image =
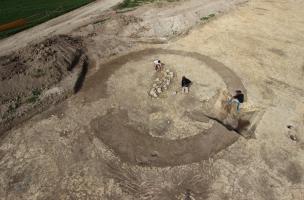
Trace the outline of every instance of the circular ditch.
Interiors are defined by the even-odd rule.
[[[238,137],[237,133],[229,130],[219,123],[206,117],[201,105],[206,99],[212,100],[217,90],[226,88],[231,91],[239,89],[247,93],[239,77],[222,63],[202,54],[177,50],[159,49],[148,49],[128,54],[101,66],[99,71],[85,85],[92,101],[102,98],[112,103],[113,108],[109,109],[105,115],[95,118],[90,124],[97,137],[112,149],[124,162],[153,166],[172,166],[193,163],[206,159],[235,142]],[[165,93],[158,99],[151,98],[148,94],[149,87],[153,81],[154,75],[152,61],[156,58],[161,59],[169,69],[175,72],[175,80]],[[180,94],[180,79],[184,74],[194,82],[189,94]],[[96,92],[96,84],[102,87],[102,91]]]

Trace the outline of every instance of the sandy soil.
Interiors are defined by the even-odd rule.
[[[230,8],[241,1],[214,1],[203,6],[201,1],[187,1],[143,6],[135,11],[114,15],[109,19],[99,15],[99,22],[80,27],[71,35],[83,37],[89,59],[96,64],[90,66],[89,73],[80,92],[6,133],[0,143],[0,183],[0,199],[7,199],[170,199],[208,199],[212,200],[233,199],[260,200],[280,199],[301,200],[304,196],[304,156],[303,120],[304,100],[303,79],[304,47],[303,2],[251,0],[215,17],[207,23],[200,20],[202,16]],[[249,121],[243,129],[228,130],[225,123],[229,116],[223,108],[226,91],[231,91],[242,88],[246,95],[246,101],[242,106],[240,115],[234,112],[232,116]],[[147,95],[155,76],[151,61],[159,57],[175,75],[169,88],[156,100]],[[182,74],[194,81],[189,94],[176,93]],[[14,38],[8,38],[0,48],[6,48]],[[159,10],[158,17],[150,18],[155,10]],[[188,32],[192,25],[199,24],[194,29]]]

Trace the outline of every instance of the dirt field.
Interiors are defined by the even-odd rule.
[[[25,85],[29,82],[27,70],[17,73],[21,67],[15,67],[16,72],[7,70],[16,62],[33,72],[39,65],[55,66],[57,62],[40,61],[20,62],[25,57],[5,61],[18,53],[22,55],[31,55],[31,51],[41,47],[44,36],[49,35],[52,41],[58,38],[72,46],[53,43],[51,49],[60,49],[60,58],[68,55],[69,61],[62,69],[62,78],[54,82],[49,78],[35,84],[49,83],[41,92],[53,91],[56,98],[62,97],[58,90],[66,87],[66,100],[57,100],[55,105],[38,106],[41,110],[49,108],[28,120],[31,115],[19,117],[24,123],[12,120],[14,128],[2,134],[0,148],[0,199],[146,199],[165,200],[172,199],[221,200],[225,199],[244,200],[270,200],[274,199],[299,200],[304,199],[304,120],[304,94],[303,85],[304,63],[304,24],[303,1],[275,1],[253,0],[247,2],[239,1],[205,1],[192,0],[177,2],[146,5],[132,11],[120,13],[105,9],[110,1],[97,2],[96,7],[104,5],[102,13],[95,7],[78,9],[74,14],[81,13],[74,22],[70,15],[55,19],[58,23],[52,27],[52,21],[0,42],[0,51],[9,48],[13,49],[0,58],[2,82],[20,80]],[[148,94],[159,79],[169,76],[170,72],[156,73],[152,64],[154,59],[161,59],[165,64],[165,69],[173,73],[168,84],[155,99]],[[228,95],[238,89],[242,90],[246,97],[239,113],[235,112],[235,107],[230,108],[226,102]],[[77,65],[74,72],[64,70],[74,65],[76,57],[88,58],[88,72],[82,78],[83,62]],[[193,81],[189,94],[181,93],[180,82],[183,74]],[[71,94],[81,76],[81,85],[75,95]],[[77,45],[71,45],[65,38],[79,39]],[[37,40],[30,34],[44,27],[45,31],[37,33]],[[1,99],[7,96],[2,91],[10,90],[1,85]],[[34,95],[32,87],[28,87],[29,96]],[[60,32],[69,36],[55,36]],[[78,56],[77,49],[82,49],[82,54]],[[13,41],[22,38],[16,46]],[[19,108],[27,105],[21,102]],[[64,28],[54,32],[59,26]],[[29,97],[24,95],[24,102]]]

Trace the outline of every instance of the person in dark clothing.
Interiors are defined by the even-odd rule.
[[[244,95],[241,90],[236,90],[236,94],[228,101],[228,104],[236,103],[237,105],[237,112],[241,111],[240,110],[240,104],[244,102]]]
[[[184,76],[183,75],[181,84],[182,86],[182,92],[187,93],[189,92],[189,88],[192,82],[190,81],[192,80],[190,80]]]
[[[236,90],[236,95],[232,97],[235,99],[236,99],[241,103],[245,102],[244,101],[244,95],[241,90]]]

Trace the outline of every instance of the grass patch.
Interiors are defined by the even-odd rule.
[[[38,101],[39,97],[41,94],[41,90],[36,88],[37,89],[33,89],[32,92],[31,98],[30,96],[27,100],[28,103],[36,103],[34,102]]]
[[[180,1],[178,0],[125,0],[117,6],[117,9],[121,9],[121,10],[123,9],[134,8],[141,5],[147,3],[159,2],[163,1],[172,2]]]
[[[118,9],[120,9],[133,8],[145,3],[150,3],[155,1],[157,0],[124,0],[123,2],[118,5]]]
[[[178,0],[125,0],[117,6],[117,9],[121,9],[121,10],[123,9],[134,8],[143,4],[148,3],[158,2],[162,1],[173,2],[180,1]]]
[[[24,26],[23,26],[5,31],[0,32],[0,39],[8,36],[23,30],[44,22],[58,16],[82,6],[91,2],[95,0],[1,0],[0,13],[0,25],[4,24],[20,19],[25,19],[28,23]]]
[[[203,21],[205,21],[210,19],[211,18],[215,17],[215,14],[210,14],[207,16],[205,16],[200,19]]]

